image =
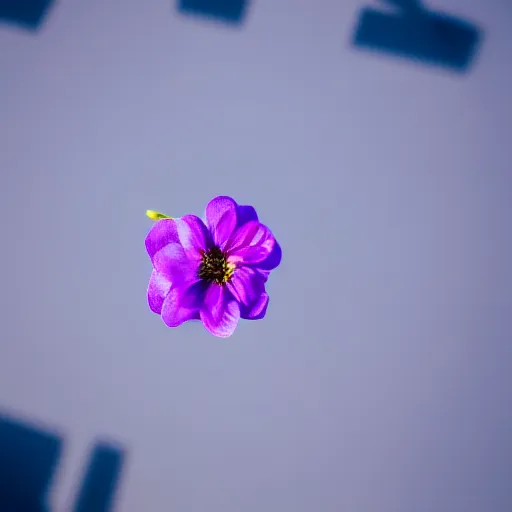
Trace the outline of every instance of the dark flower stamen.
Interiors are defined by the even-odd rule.
[[[200,278],[208,283],[215,283],[220,285],[224,284],[230,280],[233,273],[234,268],[227,263],[226,257],[219,247],[216,246],[211,249],[202,253],[202,261],[199,267],[198,276]]]

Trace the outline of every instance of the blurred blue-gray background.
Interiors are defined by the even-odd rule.
[[[109,494],[120,512],[506,512],[512,510],[512,269],[512,144],[511,4],[500,0],[433,0],[425,5],[413,0],[174,0],[0,0],[0,462],[0,473],[17,481],[0,485],[0,496],[16,510],[25,491],[54,511],[101,511]],[[264,321],[242,322],[229,340],[214,339],[199,323],[170,329],[147,307],[146,290],[151,268],[143,243],[151,222],[143,214],[148,207],[171,215],[200,214],[211,197],[226,194],[255,207],[283,246],[283,262],[269,280],[270,305]],[[83,491],[94,480],[93,495]]]

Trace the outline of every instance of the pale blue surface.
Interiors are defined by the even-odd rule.
[[[0,27],[0,208],[3,241],[0,259],[0,410],[65,433],[63,456],[50,499],[56,510],[67,511],[76,494],[91,445],[99,437],[117,441],[128,450],[119,491],[118,511],[147,512],[503,512],[512,510],[511,320],[512,256],[511,96],[512,8],[503,0],[430,2],[429,6],[473,22],[486,33],[481,52],[466,74],[354,49],[351,42],[361,8],[378,5],[377,1],[253,0],[240,27],[182,15],[171,2],[124,0],[92,1],[62,0],[53,6],[37,33],[5,24]],[[143,243],[151,222],[143,215],[147,207],[173,215],[202,214],[206,202],[217,194],[229,194],[242,204],[253,204],[283,246],[283,262],[269,281],[270,305],[265,321],[243,322],[230,340],[215,339],[198,323],[171,330],[147,307],[145,294],[151,268]]]

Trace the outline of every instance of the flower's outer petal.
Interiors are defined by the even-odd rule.
[[[228,289],[229,289],[238,302],[246,306],[252,305],[261,295],[265,290],[265,281],[263,276],[256,270],[250,267],[244,266],[235,270],[230,280],[227,284]]]
[[[254,220],[250,220],[238,228],[233,234],[225,250],[229,252],[251,245],[256,245],[268,235],[268,229],[258,221]]]
[[[268,272],[276,268],[281,263],[282,255],[282,251],[279,243],[275,240],[274,246],[267,258],[260,262],[255,265],[259,270]]]
[[[213,239],[213,242],[223,250],[227,242],[233,233],[237,226],[237,203],[230,196],[218,196],[213,199],[207,204],[205,214],[207,224]]]
[[[247,205],[237,205],[237,228],[245,224],[250,221],[258,221],[258,216],[255,209],[251,206]]]
[[[265,316],[269,301],[269,297],[267,293],[263,292],[257,300],[249,307],[242,304],[240,307],[240,314],[241,318],[248,320],[256,320],[261,319]]]
[[[154,270],[153,270],[150,277],[147,294],[148,303],[151,310],[155,313],[160,314],[161,312],[163,303],[171,287],[171,282],[163,275]]]
[[[225,338],[229,337],[234,331],[238,323],[240,316],[240,308],[238,303],[226,287],[215,284],[211,284],[207,289],[203,305],[200,311],[200,317],[206,329],[215,336]]]
[[[269,228],[257,221],[250,221],[237,230],[231,240],[227,250],[228,256],[228,261],[238,266],[242,264],[247,265],[255,265],[264,261],[270,256],[275,245],[276,241]]]
[[[154,255],[153,262],[155,270],[167,278],[175,286],[179,286],[185,283],[192,283],[197,280],[198,262],[190,259],[181,244],[176,243],[172,243],[165,246]]]
[[[170,243],[179,243],[177,224],[174,219],[163,219],[156,222],[152,227],[146,236],[145,243],[146,249],[152,261],[155,254],[166,245]]]
[[[170,327],[176,327],[187,321],[200,318],[199,310],[204,296],[203,290],[198,283],[196,283],[191,286],[184,285],[180,286],[172,286],[168,294],[163,303],[161,316],[165,324]]]
[[[229,261],[237,265],[256,265],[265,260],[268,256],[269,252],[268,248],[261,246],[255,246],[242,249],[231,254]]]
[[[211,248],[212,242],[208,229],[200,218],[194,215],[187,215],[180,218],[180,222],[177,223],[177,228],[180,242],[189,258],[196,260],[200,260],[202,256],[202,252]]]
[[[261,269],[256,266],[254,267],[250,267],[252,268],[260,275],[264,283],[266,283],[268,280],[270,273],[270,271],[268,270]]]

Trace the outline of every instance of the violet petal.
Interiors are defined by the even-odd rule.
[[[155,254],[166,245],[170,243],[178,243],[179,241],[177,225],[174,219],[163,219],[156,222],[152,227],[146,236],[145,243],[146,249],[152,261]]]
[[[153,262],[155,270],[162,274],[170,280],[174,286],[179,286],[184,283],[191,283],[197,280],[198,262],[190,259],[181,244],[172,243],[167,245],[155,254]]]
[[[237,228],[226,246],[226,251],[230,252],[250,245],[256,245],[269,236],[270,230],[258,221],[252,220]]]
[[[225,338],[231,336],[237,326],[240,316],[240,308],[238,303],[226,287],[215,284],[211,284],[208,288],[206,292],[204,303],[200,311],[200,317],[206,329],[212,334],[216,336]]]
[[[259,270],[268,272],[273,269],[277,267],[281,263],[282,255],[282,251],[279,244],[276,240],[270,253],[263,261],[256,263],[256,266]]]
[[[163,303],[171,287],[171,282],[163,275],[154,270],[153,270],[150,277],[147,293],[148,304],[151,310],[155,313],[160,314],[161,312]]]
[[[199,310],[202,300],[202,295],[197,292],[197,286],[183,286],[173,286],[170,290],[163,304],[161,317],[167,326],[172,327],[176,327],[189,320],[200,318]]]
[[[207,250],[212,247],[212,241],[207,228],[201,219],[194,215],[187,215],[180,218],[177,224],[178,233],[180,242],[189,258],[196,260],[200,260],[202,256],[202,252]]]
[[[258,221],[258,216],[256,211],[253,206],[245,205],[237,205],[237,228],[245,224],[250,221]]]
[[[236,269],[231,279],[227,284],[229,289],[238,302],[248,306],[254,303],[261,295],[265,290],[265,281],[261,274],[251,267],[244,266]]]
[[[229,262],[237,266],[244,265],[255,265],[264,262],[270,255],[274,248],[276,241],[270,230],[262,224],[254,221],[251,221],[239,228],[230,242],[230,246],[227,252]]]
[[[265,316],[269,301],[269,295],[265,292],[260,295],[257,301],[249,307],[242,304],[240,307],[240,314],[241,318],[248,320],[257,320],[261,319]]]
[[[211,200],[207,205],[205,215],[208,227],[213,239],[214,244],[218,246],[223,250],[227,242],[236,228],[237,224],[237,203],[231,197],[225,196],[218,196]]]

